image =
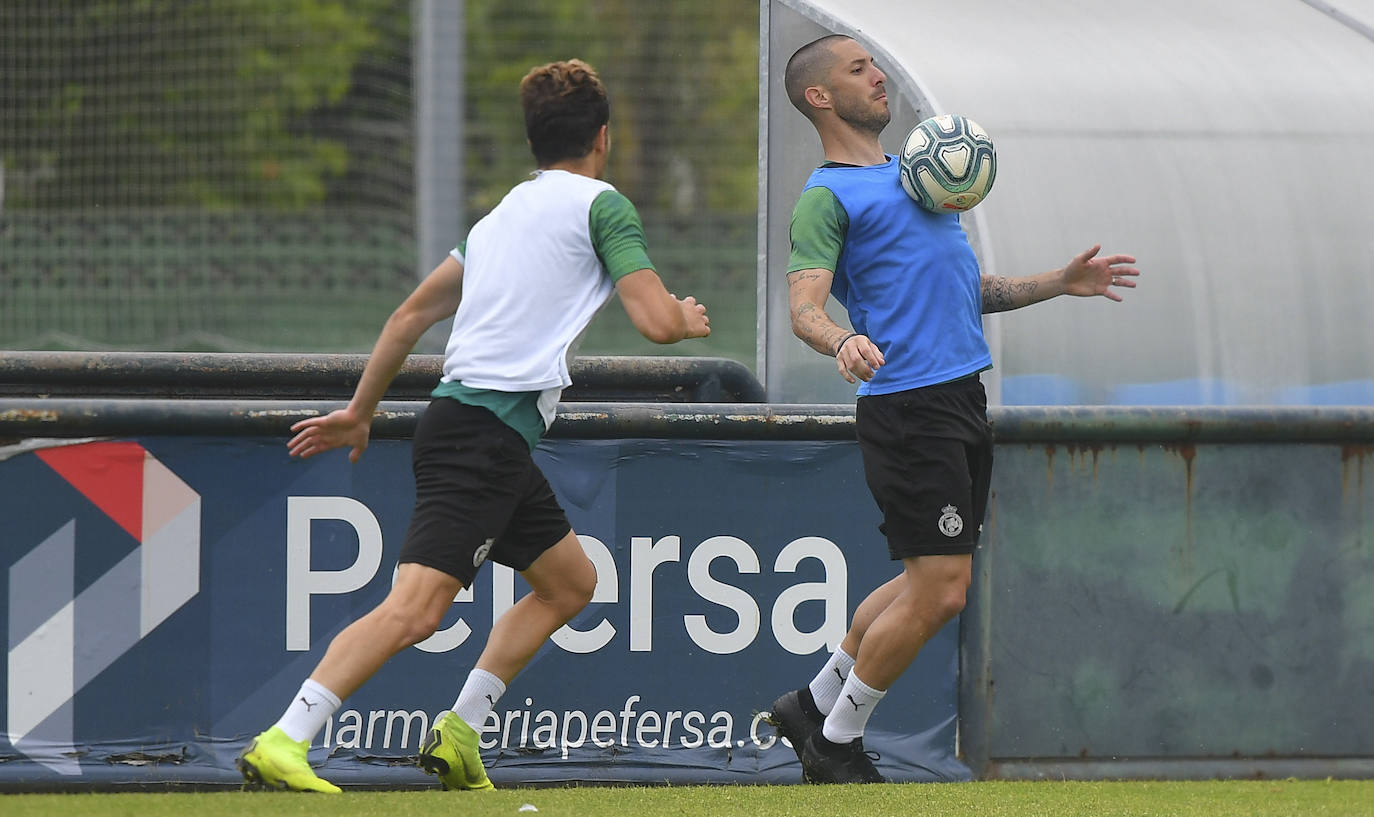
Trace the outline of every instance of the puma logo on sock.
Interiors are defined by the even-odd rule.
[[[852,697],[852,695],[846,694],[845,697],[854,707],[856,712],[861,708],[862,704],[855,701]]]
[[[319,702],[310,702],[302,695],[299,700],[306,705],[308,712],[312,710],[314,705],[318,705]]]

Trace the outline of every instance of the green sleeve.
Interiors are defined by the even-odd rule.
[[[646,242],[641,220],[633,204],[623,194],[613,190],[607,190],[598,195],[592,203],[589,214],[589,226],[593,247],[613,282],[625,275],[641,269],[655,269],[647,254]]]
[[[791,252],[787,272],[818,268],[835,271],[847,235],[848,215],[834,193],[825,187],[814,187],[804,191],[795,206],[790,225]]]

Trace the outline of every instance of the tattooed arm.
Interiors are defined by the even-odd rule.
[[[1101,295],[1118,302],[1123,298],[1109,287],[1134,288],[1139,271],[1132,266],[1136,259],[1127,255],[1096,256],[1100,249],[1099,244],[1076,256],[1063,268],[1027,277],[1015,278],[987,275],[981,275],[982,312],[987,313],[1012,310],[1065,294],[1079,296]]]
[[[850,332],[834,322],[823,309],[829,295],[833,273],[825,269],[807,269],[787,273],[791,322],[794,334],[817,352],[830,356],[836,356],[839,341]]]
[[[834,273],[821,267],[789,272],[787,276],[792,327],[794,334],[818,352],[836,358],[837,368],[841,376],[851,383],[870,380],[875,372],[885,361],[881,350],[865,336],[848,331],[834,322],[823,309],[829,294]]]
[[[1023,307],[1054,296],[1051,282],[1045,279],[1049,273],[1021,278],[1010,278],[1003,276],[981,275],[982,312],[987,313],[1006,311]]]

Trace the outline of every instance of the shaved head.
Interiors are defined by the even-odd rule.
[[[806,89],[813,86],[825,84],[826,78],[835,61],[833,48],[838,42],[853,39],[845,35],[831,34],[813,41],[799,48],[788,61],[785,71],[784,82],[786,92],[793,105],[809,119],[813,119],[813,111],[805,96]]]

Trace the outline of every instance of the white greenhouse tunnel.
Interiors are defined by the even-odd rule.
[[[998,151],[998,177],[990,197],[963,219],[986,272],[1014,276],[1054,269],[1093,244],[1139,258],[1140,285],[1119,304],[1102,299],[1063,298],[986,320],[996,368],[985,378],[994,404],[1374,405],[1374,0],[1102,0],[975,0],[960,3],[878,0],[762,0],[759,368],[771,402],[848,403],[854,394],[829,361],[798,342],[790,333],[784,276],[791,206],[822,154],[814,131],[788,101],[782,87],[784,65],[797,47],[827,33],[849,33],[866,45],[887,73],[893,118],[882,140],[892,154],[913,124],[934,113],[962,113],[990,131]]]

